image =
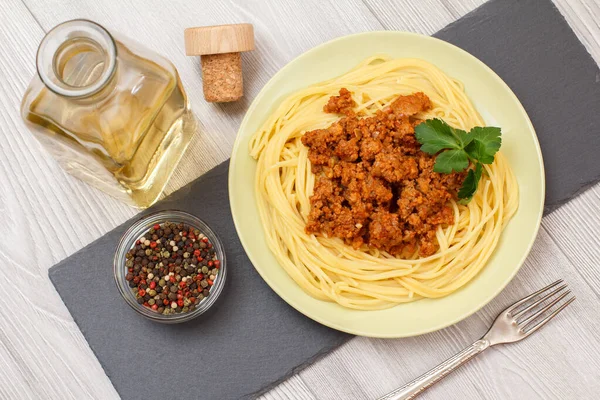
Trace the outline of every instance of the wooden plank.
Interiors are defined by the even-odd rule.
[[[316,398],[312,391],[308,388],[302,379],[297,374],[279,385],[275,388],[259,398],[262,400],[293,400],[297,399],[312,400],[316,400]]]
[[[365,0],[365,3],[380,22],[386,30],[393,30],[408,31],[422,34],[429,35],[441,29],[486,0],[471,0],[467,1],[468,5],[466,6],[461,2],[453,1],[461,7],[457,10],[453,10],[444,2],[440,0],[423,0],[416,2],[408,0]],[[469,4],[474,1],[479,4]]]
[[[552,213],[544,219],[544,227],[554,241],[562,250],[571,263],[577,267],[575,272],[579,275],[596,294],[600,301],[600,248],[599,243],[600,237],[600,185],[597,185]]]
[[[47,278],[46,269],[61,258],[105,232],[111,224],[133,213],[114,201],[100,201],[92,190],[80,183],[66,178],[66,174],[57,165],[40,147],[23,125],[18,110],[21,98],[30,79],[34,75],[35,51],[44,32],[24,5],[19,0],[7,0],[0,15],[0,75],[0,123],[3,139],[0,143],[0,175],[3,189],[0,193],[0,220],[4,229],[0,246],[0,261],[3,270],[0,279],[5,295],[0,296],[0,362],[2,369],[0,376],[0,398],[88,398],[92,395],[108,398],[117,396],[111,384]],[[89,221],[95,219],[105,221],[103,225]]]

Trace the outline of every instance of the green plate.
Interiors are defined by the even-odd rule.
[[[480,309],[496,296],[516,274],[529,252],[538,231],[543,209],[545,186],[542,156],[534,129],[522,105],[507,85],[485,64],[461,49],[441,40],[412,33],[385,31],[364,33],[339,38],[318,46],[298,57],[283,68],[268,82],[253,102],[241,124],[230,161],[229,192],[233,220],[242,243],[255,268],[270,287],[291,306],[316,321],[335,329],[358,335],[389,338],[413,336],[441,329],[460,321]],[[267,247],[256,206],[254,186],[255,162],[248,154],[249,140],[285,96],[308,86],[343,74],[363,60],[378,53],[385,53],[396,58],[421,58],[434,64],[450,76],[463,82],[468,95],[488,125],[501,126],[503,131],[502,151],[508,159],[516,176],[521,193],[518,210],[507,226],[495,251],[485,267],[471,282],[455,293],[441,299],[425,299],[379,311],[359,311],[344,308],[336,304],[315,299],[306,293],[288,276]]]

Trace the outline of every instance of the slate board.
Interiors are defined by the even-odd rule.
[[[536,130],[542,151],[546,175],[546,193],[545,212],[551,211],[600,179],[600,164],[597,160],[600,152],[600,71],[597,64],[573,32],[564,18],[550,0],[492,0],[443,29],[434,36],[461,47],[488,65],[508,84],[524,106]]]
[[[324,327],[301,315],[277,297],[256,272],[246,256],[235,231],[227,200],[227,166],[225,162],[159,203],[146,212],[175,208],[195,214],[206,221],[223,239],[228,257],[228,279],[224,292],[210,312],[189,323],[174,326],[162,325],[140,318],[120,297],[112,278],[112,257],[120,236],[137,217],[129,221],[50,269],[49,276],[121,397],[128,400],[153,398],[226,399],[253,398],[345,341],[351,336]],[[539,136],[545,161],[547,178],[546,207],[551,210],[600,178],[600,165],[595,156],[600,150],[596,127],[600,126],[600,70],[550,0],[492,0],[435,35],[468,51],[493,68],[512,88],[525,106]],[[139,367],[140,365],[184,365],[187,372],[172,375],[168,383],[155,377],[154,370]],[[161,344],[150,354],[138,345],[141,335],[143,340]],[[204,364],[210,368],[210,385],[201,377]],[[111,312],[98,312],[97,298],[103,298],[103,309]],[[84,288],[74,282],[95,281]]]

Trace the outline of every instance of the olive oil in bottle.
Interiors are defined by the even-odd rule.
[[[196,130],[197,125],[176,69],[168,60],[126,39],[112,34],[99,25],[87,20],[72,20],[57,26],[43,39],[38,50],[37,63],[38,74],[32,81],[23,99],[21,110],[23,118],[39,140],[51,153],[67,172],[132,205],[143,208],[151,205],[158,199]]]

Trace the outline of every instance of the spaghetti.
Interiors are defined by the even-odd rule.
[[[308,149],[300,142],[304,132],[329,126],[340,117],[323,112],[323,105],[343,87],[351,91],[356,104],[354,111],[368,117],[385,108],[398,96],[423,91],[431,100],[433,107],[418,118],[440,118],[455,127],[467,130],[485,124],[466,95],[462,84],[446,75],[434,65],[418,59],[391,59],[385,56],[376,56],[366,60],[344,75],[303,89],[286,98],[252,138],[250,144],[250,153],[257,161],[255,188],[259,213],[269,247],[280,264],[297,284],[315,298],[335,302],[346,307],[363,310],[381,309],[422,298],[439,298],[454,292],[467,283],[482,269],[494,250],[504,227],[518,207],[518,188],[514,175],[502,154],[498,151],[493,163],[484,166],[484,175],[472,200],[464,206],[451,200],[455,223],[446,227],[438,226],[436,233],[439,250],[428,257],[411,256],[407,259],[399,258],[366,244],[356,249],[335,237],[316,236],[305,231],[315,179],[308,156]]]

